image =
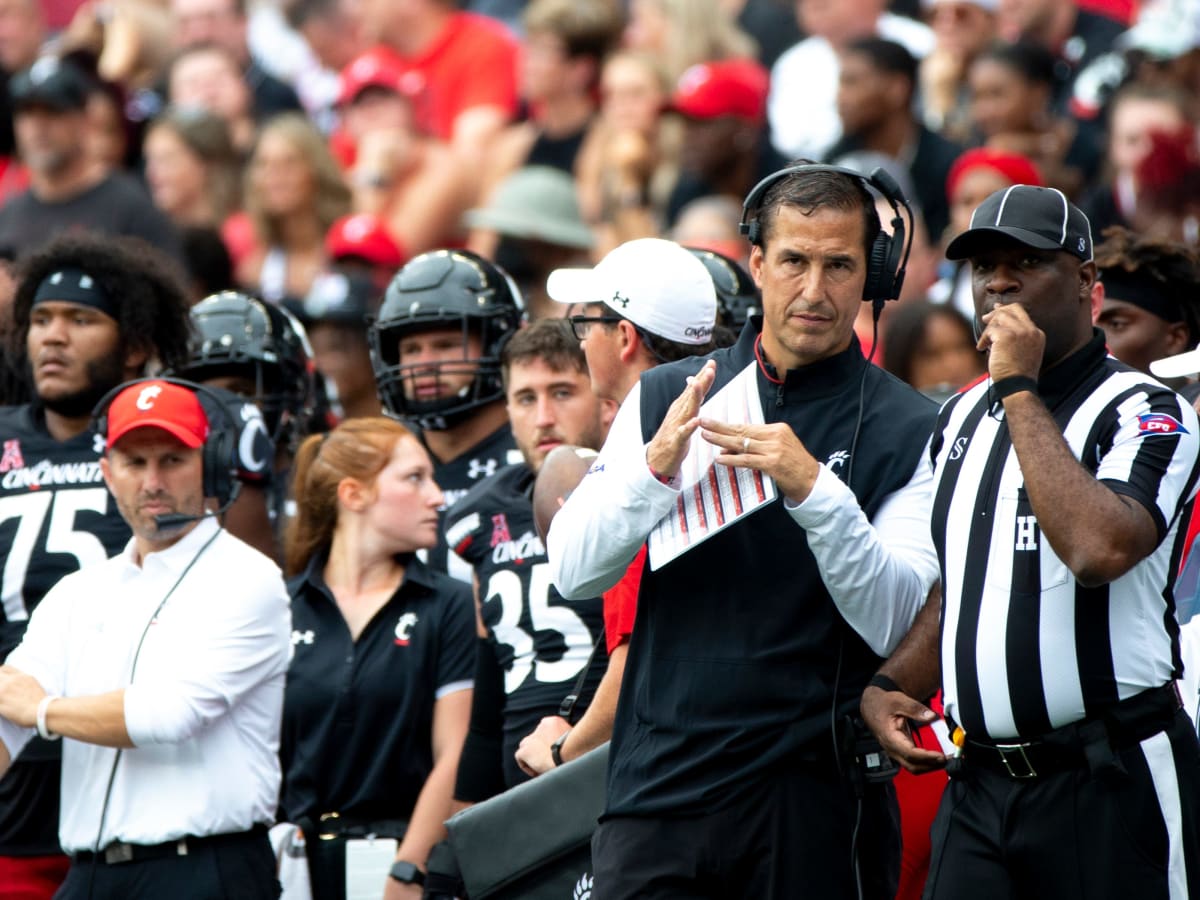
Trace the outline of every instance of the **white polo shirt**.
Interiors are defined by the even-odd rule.
[[[125,688],[125,724],[135,748],[121,751],[102,836],[96,838],[116,750],[64,738],[60,838],[66,853],[102,847],[115,840],[151,845],[183,836],[236,832],[274,820],[280,784],[278,753],[283,692],[290,647],[291,614],[284,581],[274,562],[220,528],[213,519],[204,519],[170,549],[148,555],[140,568],[133,561],[133,541],[117,556],[64,577],[45,597],[32,616],[23,642],[10,656],[7,663],[35,677],[48,693],[69,697],[94,695]],[[14,759],[33,733],[0,717],[0,737]],[[154,612],[181,575],[182,579],[158,614]]]

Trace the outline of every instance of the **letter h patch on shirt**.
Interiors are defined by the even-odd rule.
[[[1038,547],[1038,527],[1036,518],[1032,515],[1017,515],[1015,519],[1015,531],[1016,535],[1014,549],[1018,551],[1036,551]]]

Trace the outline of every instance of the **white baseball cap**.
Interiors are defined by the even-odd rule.
[[[717,299],[713,282],[704,265],[696,256],[675,242],[654,238],[646,238],[627,242],[615,248],[592,269],[567,268],[551,271],[547,283],[547,293],[555,301],[566,304],[602,303],[647,332],[680,344],[701,345],[711,341],[717,314]]]

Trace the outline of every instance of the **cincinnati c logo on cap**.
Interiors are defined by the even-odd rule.
[[[149,410],[153,408],[155,400],[162,391],[161,385],[151,385],[142,389],[136,402],[137,408],[143,410]]]

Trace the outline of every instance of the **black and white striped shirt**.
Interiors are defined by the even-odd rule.
[[[1042,376],[1039,392],[1076,457],[1104,485],[1141,503],[1153,515],[1161,541],[1155,551],[1118,579],[1096,588],[1083,587],[1042,536],[1025,491],[1021,466],[1037,465],[1036,460],[1017,460],[1001,408],[984,381],[946,403],[929,447],[935,478],[932,530],[942,569],[944,599],[941,650],[946,712],[969,733],[998,739],[1034,737],[1179,676],[1179,643],[1171,594],[1184,532],[1179,520],[1196,489],[1199,441],[1196,413],[1179,395],[1107,355],[1100,333],[1087,346]]]

